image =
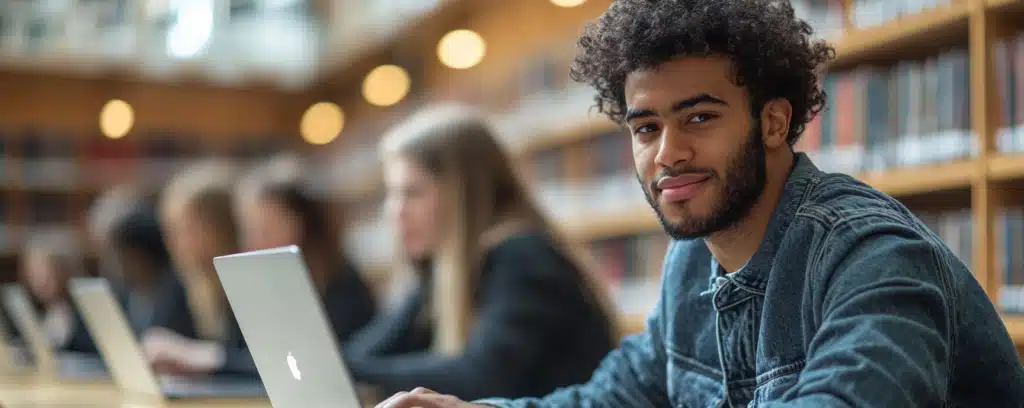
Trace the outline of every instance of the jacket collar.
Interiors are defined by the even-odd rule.
[[[772,216],[761,243],[758,249],[744,267],[730,276],[730,280],[740,289],[763,294],[768,282],[769,273],[775,256],[797,210],[805,202],[807,193],[812,182],[823,174],[804,153],[794,153],[794,164]],[[712,281],[720,275],[718,262],[712,258],[711,263]]]

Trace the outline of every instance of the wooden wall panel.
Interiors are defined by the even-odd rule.
[[[198,84],[184,84],[180,85],[134,82],[121,80],[76,78],[42,74],[2,72],[0,78],[0,126],[14,128],[36,125],[55,130],[85,136],[98,134],[98,115],[104,103],[113,98],[123,99],[133,106],[136,118],[132,134],[144,134],[150,130],[170,130],[213,137],[278,134],[284,135],[297,135],[298,121],[301,114],[298,101],[303,101],[303,96],[266,89],[245,89],[221,88]]]

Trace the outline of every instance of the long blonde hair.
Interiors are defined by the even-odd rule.
[[[217,247],[215,251],[219,256],[238,252],[237,230],[234,218],[233,201],[233,185],[237,179],[238,169],[229,163],[212,160],[195,163],[174,177],[162,191],[160,203],[160,214],[163,222],[172,222],[174,215],[186,212],[199,218],[200,222],[210,225],[214,234],[213,239]],[[212,339],[221,338],[224,334],[224,320],[228,311],[222,289],[213,269],[212,259],[193,265],[172,245],[171,254],[188,294],[189,305],[201,337]]]
[[[472,108],[456,104],[444,104],[420,111],[387,133],[380,144],[383,158],[400,157],[414,161],[435,176],[441,184],[446,228],[441,237],[441,246],[433,257],[432,314],[436,318],[434,348],[441,353],[457,353],[464,347],[470,330],[475,321],[473,298],[486,252],[509,236],[523,232],[537,232],[545,234],[555,246],[578,270],[584,283],[583,292],[604,311],[616,332],[613,309],[604,287],[593,273],[593,262],[582,249],[565,238],[545,216],[519,177],[511,160],[498,141],[496,134],[483,114]]]

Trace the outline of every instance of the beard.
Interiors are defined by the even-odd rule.
[[[704,217],[688,216],[684,215],[680,221],[674,222],[667,219],[654,196],[654,192],[659,190],[656,185],[658,179],[696,171],[696,169],[666,169],[661,172],[646,187],[638,173],[637,178],[644,190],[646,200],[655,212],[666,233],[675,240],[685,240],[706,237],[713,233],[728,229],[747,216],[764,189],[766,181],[766,154],[761,138],[761,128],[758,120],[751,130],[743,147],[728,162],[724,177],[720,177],[715,171],[709,181],[718,181],[721,187],[716,188],[714,200],[710,214]]]

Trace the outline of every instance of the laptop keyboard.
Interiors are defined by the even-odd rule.
[[[159,379],[161,389],[168,398],[242,398],[265,397],[266,393],[264,387],[258,379],[215,377],[182,377],[164,376]]]

